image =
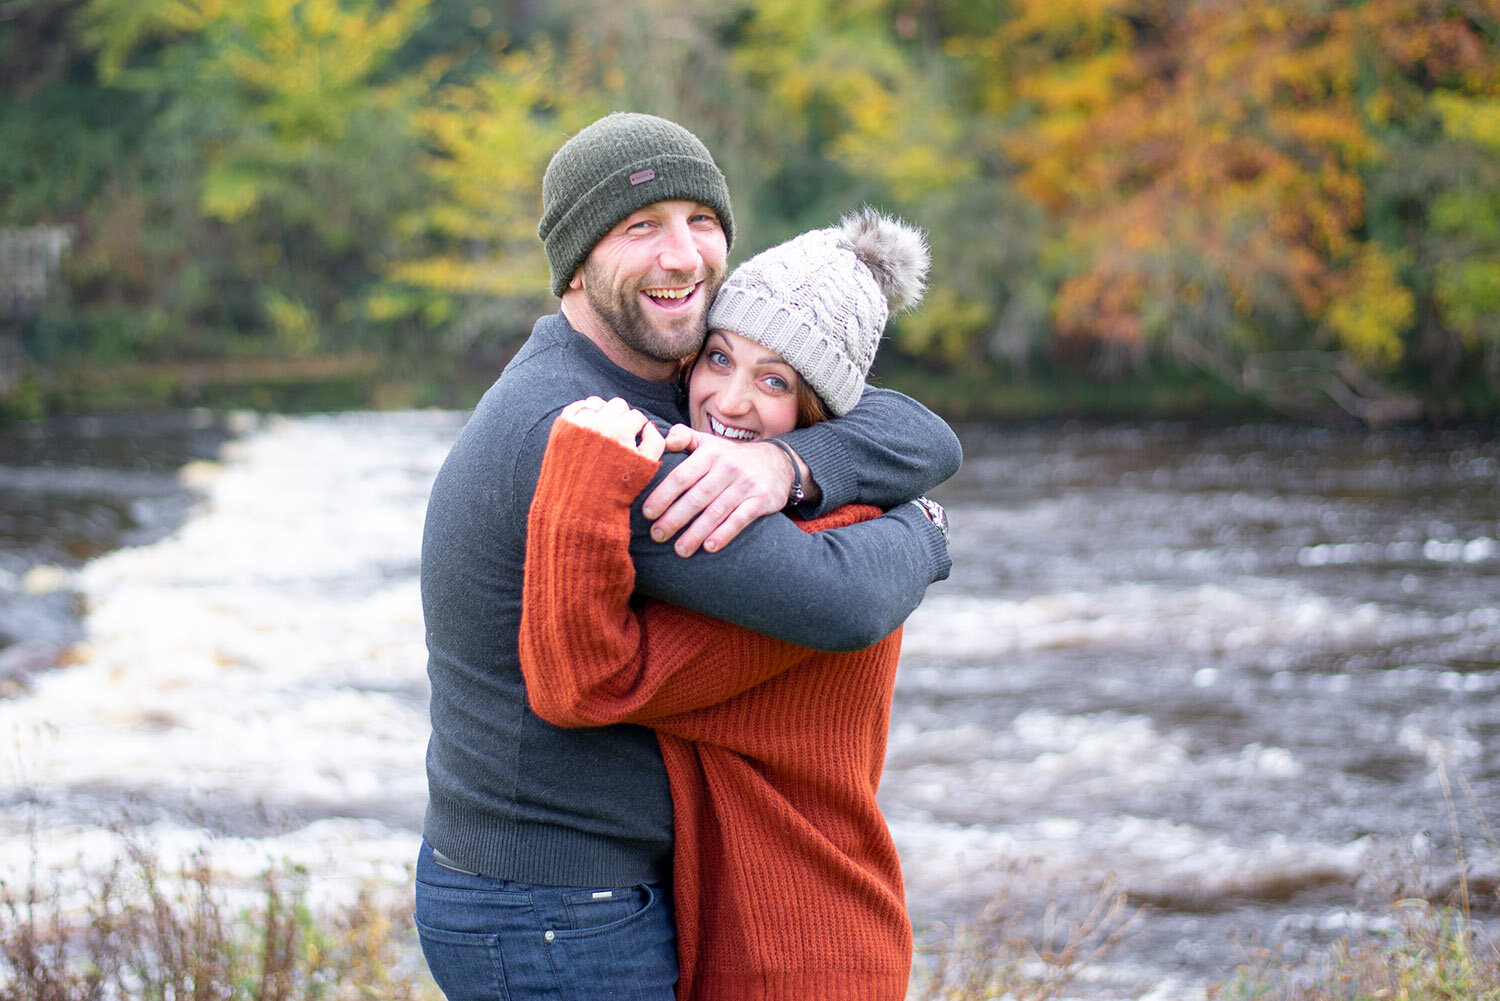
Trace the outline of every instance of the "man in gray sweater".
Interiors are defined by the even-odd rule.
[[[588,396],[621,396],[665,428],[684,419],[676,372],[701,344],[708,304],[725,275],[733,225],[727,186],[706,148],[686,129],[653,116],[615,113],[592,124],[562,146],[544,176],[542,236],[561,310],[538,320],[530,338],[479,403],[435,479],[424,533],[421,580],[432,692],[428,806],[416,882],[416,919],[428,965],[450,1001],[550,999],[671,1001],[677,972],[670,902],[672,804],[653,732],[633,725],[574,730],[552,727],[528,708],[517,652],[528,511],[552,421],[566,404]],[[790,453],[773,444],[699,440],[691,453],[668,454],[633,523],[637,591],[796,643],[826,650],[861,649],[896,629],[949,567],[946,534],[932,508],[905,503],[956,472],[961,456],[953,431],[921,405],[897,393],[869,388],[851,414],[783,436]],[[881,518],[832,532],[806,534],[785,518],[761,518],[794,502],[810,515],[857,500],[891,509]]]

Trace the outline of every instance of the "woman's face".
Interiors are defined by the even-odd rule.
[[[796,428],[798,416],[797,390],[801,377],[781,356],[738,334],[719,329],[710,330],[703,349],[689,377],[689,415],[693,428],[733,440],[749,441],[785,433]]]

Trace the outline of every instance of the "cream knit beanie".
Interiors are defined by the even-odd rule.
[[[845,216],[836,227],[811,231],[757,254],[733,270],[708,311],[707,327],[735,332],[781,355],[812,387],[836,417],[847,413],[858,401],[890,314],[919,303],[931,260],[923,232],[867,207]]]

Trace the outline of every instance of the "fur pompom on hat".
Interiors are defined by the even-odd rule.
[[[718,214],[727,244],[732,245],[734,228],[727,183],[705,145],[693,134],[676,123],[644,113],[615,112],[596,121],[565,142],[549,162],[542,182],[543,214],[538,229],[549,262],[551,293],[561,297],[572,277],[602,237],[633,212],[657,201],[691,200],[710,207]]]
[[[867,206],[842,218],[837,226],[808,232],[758,254],[738,266],[728,277],[707,314],[708,328],[732,331],[778,353],[808,382],[836,417],[847,413],[857,403],[890,314],[915,306],[922,297],[930,264],[930,253],[923,232]]]

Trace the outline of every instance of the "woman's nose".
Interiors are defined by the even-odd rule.
[[[721,394],[720,407],[726,416],[746,413],[750,407],[751,396],[750,387],[745,380],[736,378],[729,381]]]

